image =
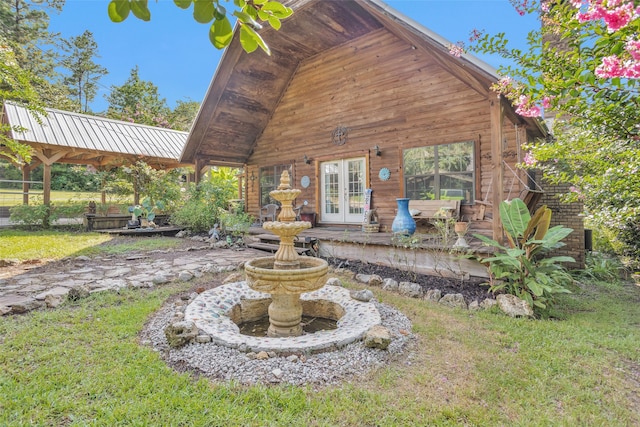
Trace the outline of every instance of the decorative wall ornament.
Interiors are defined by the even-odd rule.
[[[503,153],[503,158],[516,158],[517,156],[517,152],[514,150],[509,150],[504,152]]]
[[[379,173],[379,177],[382,181],[386,181],[390,179],[390,171],[388,168],[384,167],[380,169]]]
[[[308,188],[310,184],[310,180],[309,176],[306,176],[306,175],[301,178],[301,186],[304,188]]]
[[[331,132],[332,142],[335,145],[339,146],[343,145],[347,142],[348,136],[348,128],[347,128],[343,126],[338,126]]]

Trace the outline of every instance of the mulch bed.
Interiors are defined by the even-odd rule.
[[[471,302],[477,299],[480,302],[486,298],[492,296],[488,291],[487,279],[477,279],[462,280],[401,270],[386,266],[377,264],[373,264],[355,260],[349,260],[332,258],[328,260],[331,267],[338,268],[342,268],[347,269],[355,274],[376,274],[383,278],[391,278],[399,282],[411,282],[420,284],[425,292],[431,289],[439,289],[443,294],[454,293],[458,293],[462,294],[467,302]]]

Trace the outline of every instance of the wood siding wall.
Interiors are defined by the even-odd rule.
[[[366,156],[368,168],[367,188],[373,188],[372,207],[377,209],[383,230],[389,229],[395,215],[396,198],[404,196],[402,173],[402,151],[407,148],[474,140],[477,145],[476,166],[476,200],[490,200],[491,174],[491,145],[490,100],[495,94],[479,94],[439,66],[425,50],[417,49],[383,29],[307,60],[299,66],[264,132],[260,137],[247,166],[247,176],[259,177],[259,167],[283,164],[293,164],[294,187],[304,190],[297,201],[308,200],[309,204],[305,211],[319,211],[318,169],[320,161]],[[504,120],[504,157],[514,170],[520,156],[516,143],[518,131],[513,124]],[[259,180],[247,179],[247,206],[250,213],[257,216],[259,207]],[[507,169],[504,180],[505,196],[517,197],[522,187]],[[349,129],[347,144],[337,146],[332,143],[331,132],[339,125]],[[471,219],[479,205],[467,205],[462,210],[465,219]],[[392,172],[388,182],[378,179],[379,170],[384,167]],[[300,185],[300,178],[305,175],[311,177],[311,185],[305,190]],[[383,154],[377,157],[373,149],[377,144]],[[302,161],[305,155],[312,160],[311,165]],[[479,223],[478,229],[488,228]],[[486,216],[491,217],[490,206]],[[520,130],[519,137],[526,134]]]

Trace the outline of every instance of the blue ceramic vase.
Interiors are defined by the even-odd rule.
[[[397,214],[393,221],[392,226],[392,231],[397,234],[412,235],[416,229],[416,225],[415,221],[411,215],[408,207],[410,198],[397,198]]]

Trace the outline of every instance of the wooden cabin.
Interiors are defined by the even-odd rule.
[[[513,108],[490,89],[499,77],[491,67],[468,54],[458,58],[449,53],[449,42],[377,0],[294,0],[285,3],[295,11],[278,32],[266,27],[260,32],[272,50],[271,57],[259,51],[248,55],[242,50],[237,32],[218,66],[182,154],[182,162],[195,163],[198,170],[207,165],[226,165],[244,168],[244,199],[248,212],[258,217],[261,206],[271,202],[269,192],[277,187],[282,170],[289,170],[294,187],[303,190],[296,204],[308,203],[302,212],[315,214],[316,225],[342,227],[362,224],[367,189],[372,189],[371,208],[376,209],[382,231],[390,231],[396,210],[396,198],[403,197],[419,200],[460,200],[460,219],[471,222],[473,230],[498,237],[502,235],[496,207],[504,198],[528,198],[535,185],[516,165],[523,160],[522,144],[547,135],[542,121],[516,115]]]

